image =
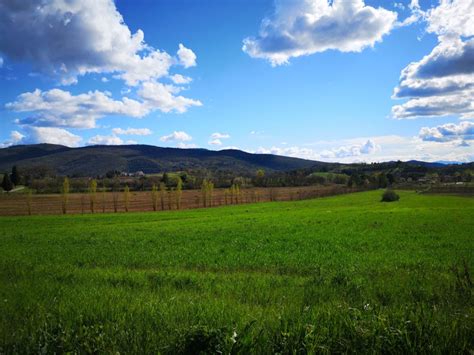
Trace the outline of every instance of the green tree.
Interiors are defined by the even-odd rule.
[[[167,187],[169,183],[169,177],[167,173],[168,172],[164,172],[161,180]]]
[[[18,171],[17,167],[16,165],[12,167],[12,169],[11,180],[14,185],[19,185],[20,183],[20,175]]]
[[[378,187],[381,188],[386,188],[388,185],[388,181],[387,176],[383,173],[382,173],[378,175]]]
[[[61,192],[62,198],[62,210],[63,214],[66,214],[67,212],[67,208],[69,199],[70,185],[69,180],[66,176],[63,181]]]
[[[3,190],[8,192],[12,190],[14,187],[13,183],[12,182],[8,173],[5,173],[3,177],[2,186]]]

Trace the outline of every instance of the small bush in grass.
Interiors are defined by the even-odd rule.
[[[383,194],[382,197],[381,202],[391,202],[398,201],[400,198],[398,194],[395,191],[387,189]]]

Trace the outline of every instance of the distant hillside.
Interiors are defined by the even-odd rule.
[[[237,150],[228,150],[214,151],[203,149],[191,149],[165,148],[147,145],[97,146],[91,146],[76,148],[71,148],[59,145],[43,144],[23,145],[0,149],[0,172],[10,170],[14,164],[22,168],[47,167],[58,174],[65,175],[88,176],[102,175],[111,170],[133,172],[141,170],[146,173],[153,173],[194,169],[225,170],[237,173],[254,173],[257,169],[261,168],[267,171],[286,171],[324,166],[331,164],[301,159],[265,154],[252,154]]]

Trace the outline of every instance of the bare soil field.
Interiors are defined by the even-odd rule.
[[[226,189],[214,189],[211,200],[204,207],[204,199],[201,190],[182,190],[180,209],[187,209],[205,207],[215,207],[225,205],[277,201],[300,200],[335,195],[360,191],[359,189],[342,186],[310,186],[306,187],[258,188],[241,189],[240,194],[232,196]],[[62,194],[34,194],[30,196],[26,194],[3,193],[0,197],[0,216],[25,215],[62,214],[63,198]],[[152,191],[130,192],[128,205],[126,209],[125,192],[101,192],[97,191],[94,200],[94,213],[115,212],[127,212],[153,211]],[[91,196],[87,193],[70,193],[66,208],[66,214],[92,213],[91,204]],[[177,210],[177,197],[175,191],[166,191],[162,197],[158,191],[156,210]]]

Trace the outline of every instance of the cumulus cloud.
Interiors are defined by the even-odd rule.
[[[216,132],[210,135],[211,139],[226,139],[230,138],[230,135],[226,133],[222,133]]]
[[[181,89],[170,85],[165,85],[158,82],[145,82],[137,95],[143,100],[139,101],[125,97],[120,100],[114,100],[109,92],[93,91],[84,94],[74,95],[67,91],[59,89],[54,89],[47,91],[36,90],[19,95],[15,101],[6,104],[7,109],[17,112],[32,112],[31,116],[19,120],[18,123],[22,125],[83,128],[94,128],[98,119],[108,115],[123,115],[138,118],[142,117],[153,111],[171,112],[184,113],[191,106],[202,106],[200,101],[174,95]]]
[[[431,127],[423,127],[420,131],[419,136],[423,141],[444,142],[457,141],[463,146],[469,146],[469,144],[465,141],[474,140],[474,123],[472,122],[465,121],[458,124],[451,123],[430,128]]]
[[[171,75],[170,78],[173,82],[174,83],[178,85],[187,84],[189,84],[192,80],[192,78],[178,74],[173,74],[175,75]]]
[[[216,132],[212,134],[211,135],[208,142],[209,145],[220,146],[223,144],[221,140],[230,138],[230,135],[226,133],[222,133]]]
[[[125,97],[121,100],[114,100],[108,92],[95,91],[91,91],[85,94],[73,95],[70,92],[59,89],[54,89],[47,91],[43,91],[36,89],[35,91],[23,93],[17,97],[16,101],[6,104],[6,108],[18,112],[32,112],[33,115],[18,121],[19,124],[36,126],[53,127],[94,128],[96,125],[96,120],[107,115],[125,115],[133,117],[142,117],[150,112],[151,107],[141,102]]]
[[[128,85],[136,85],[141,81],[160,78],[167,75],[171,66],[175,64],[181,64],[187,67],[195,65],[196,55],[180,43],[177,59],[167,53],[153,48],[144,41],[144,33],[140,29],[132,33],[117,10],[113,0],[72,0],[68,1],[58,0],[45,1],[41,0],[31,0],[22,2],[6,1],[0,2],[0,52],[13,60],[30,62],[40,72],[60,78],[63,84],[70,84],[77,81],[77,77],[89,73],[114,73],[116,77],[125,80]]]
[[[263,19],[258,36],[244,39],[243,50],[252,57],[266,59],[274,66],[288,63],[290,58],[302,56],[333,49],[343,52],[361,52],[364,48],[373,46],[378,42],[393,28],[398,14],[380,7],[376,8],[365,5],[364,0],[305,0],[301,1],[285,0],[275,0],[275,13],[271,17]]]
[[[130,140],[124,141],[119,137],[118,137],[114,134],[110,135],[97,135],[93,137],[90,138],[87,143],[89,145],[114,145],[133,144],[137,144],[137,142],[133,140]]]
[[[308,147],[300,147],[296,146],[286,147],[275,147],[267,148],[261,147],[257,149],[256,153],[281,155],[286,156],[295,157],[312,160],[339,160],[343,158],[350,158],[359,157],[363,155],[370,155],[380,151],[381,147],[372,140],[368,139],[365,143],[361,144],[360,143],[336,147],[319,151]]]
[[[173,111],[177,113],[185,113],[190,106],[202,106],[202,103],[198,100],[188,98],[175,95],[180,92],[181,88],[175,86],[163,84],[159,82],[144,82],[140,90],[138,90],[138,95],[149,105],[156,109],[158,109],[165,113]]]
[[[322,151],[320,154],[321,157],[329,159],[336,158],[357,157],[363,155],[372,154],[376,152],[381,149],[375,142],[371,140],[367,140],[364,144],[357,144],[346,146],[342,146],[340,147]]]
[[[394,90],[393,99],[409,99],[405,103],[392,107],[392,117],[400,119],[409,118],[447,116],[454,115],[464,118],[474,118],[474,38],[468,38],[474,35],[474,25],[472,19],[474,15],[474,0],[442,0],[438,6],[423,12],[423,17],[427,22],[427,31],[436,34],[438,38],[438,43],[432,51],[419,61],[411,63],[402,71],[399,85]]]
[[[191,141],[192,139],[192,137],[190,135],[183,131],[174,131],[173,133],[161,137],[160,140],[164,142],[177,141],[185,142],[186,141]]]
[[[81,143],[82,139],[81,137],[61,128],[51,127],[24,127],[23,130],[25,133],[25,135],[15,131],[17,139],[13,144],[30,144],[45,143],[63,145],[71,147],[77,147]]]
[[[214,145],[219,146],[223,144],[221,140],[219,139],[212,139],[208,141],[209,146],[210,145]]]
[[[179,50],[178,48],[177,54],[179,61],[180,64],[187,68],[191,67],[196,66],[196,58],[197,58],[195,54],[192,50],[187,48],[182,44],[180,42],[179,46]]]
[[[11,131],[9,139],[8,139],[2,143],[0,143],[0,148],[5,148],[13,145],[20,144],[22,140],[25,136],[19,132],[14,130],[15,131]]]
[[[129,135],[144,136],[151,135],[152,133],[151,129],[145,128],[129,128],[125,129],[119,128],[115,128],[113,129],[112,130],[113,134],[118,135]]]

